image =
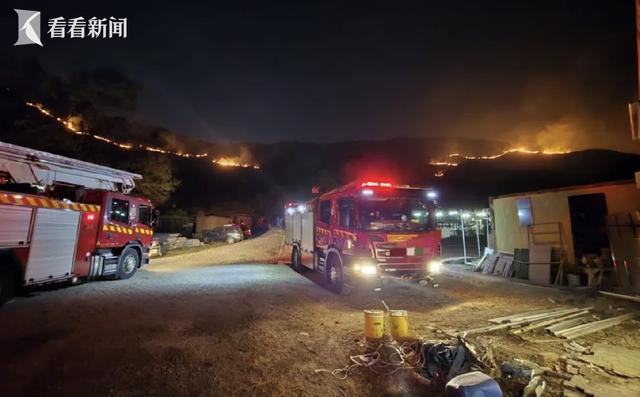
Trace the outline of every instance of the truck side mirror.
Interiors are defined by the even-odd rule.
[[[152,229],[153,228],[156,227],[159,219],[159,212],[157,209],[153,209],[151,215],[150,225]]]

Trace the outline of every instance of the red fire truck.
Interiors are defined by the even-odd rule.
[[[133,276],[139,267],[148,263],[155,216],[152,204],[149,200],[128,195],[135,185],[134,179],[142,179],[140,175],[36,150],[0,142],[0,304],[8,299],[20,288],[60,282],[73,282],[103,278],[127,279]]]
[[[427,188],[421,188],[384,181],[360,180],[321,195],[306,203],[288,203],[285,207],[285,242],[292,247],[292,267],[297,270],[306,267],[323,273],[333,290],[340,293],[345,285],[363,279],[378,279],[389,276],[416,275],[423,277],[440,271],[440,231],[436,229],[435,214],[435,191]]]

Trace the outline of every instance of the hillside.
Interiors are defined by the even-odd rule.
[[[146,136],[137,133],[130,136],[108,132],[75,133],[59,121],[9,95],[3,95],[1,103],[0,140],[142,173],[146,179],[138,189],[139,193],[152,197],[165,210],[180,209],[192,214],[199,210],[220,209],[276,215],[285,200],[308,198],[312,184],[330,188],[362,176],[390,177],[401,182],[434,186],[442,192],[441,201],[444,206],[487,206],[488,196],[554,187],[633,178],[634,171],[640,170],[640,156],[604,150],[592,150],[552,155],[513,153],[489,160],[463,160],[455,167],[449,167],[441,178],[434,175],[443,168],[431,165],[429,161],[456,152],[471,156],[491,155],[509,149],[506,143],[496,141],[455,138],[411,138],[403,137],[381,141],[357,141],[323,144],[298,142],[225,144],[205,142],[170,132]],[[207,157],[197,158],[161,153],[156,150],[185,153],[209,153]],[[91,135],[127,141],[126,147],[120,147]],[[237,167],[229,164],[244,164],[257,166]],[[212,163],[225,159],[230,163]]]

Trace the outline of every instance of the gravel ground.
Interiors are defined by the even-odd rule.
[[[317,368],[335,369],[349,364],[349,355],[363,352],[357,343],[362,339],[363,321],[362,308],[381,308],[381,298],[391,307],[409,309],[412,333],[427,339],[443,338],[438,329],[477,327],[492,317],[563,304],[595,304],[602,313],[626,306],[621,303],[544,288],[526,287],[452,269],[440,278],[438,288],[420,286],[412,282],[392,282],[379,292],[362,289],[348,296],[337,296],[320,285],[319,277],[311,272],[299,274],[284,265],[267,264],[278,255],[282,234],[276,231],[252,240],[177,257],[158,259],[130,280],[97,282],[38,292],[14,300],[0,310],[0,396],[184,396],[245,395],[314,396],[418,395],[429,391],[410,379],[407,372],[389,376],[377,376],[360,369],[354,370],[346,380],[337,380],[327,373],[314,373]],[[494,345],[498,359],[519,357],[550,364],[562,353],[561,344],[536,344],[503,334],[479,337],[475,340]],[[621,346],[633,347],[640,338],[637,321],[598,334],[598,338],[611,337]]]

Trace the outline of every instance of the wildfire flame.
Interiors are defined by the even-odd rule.
[[[531,150],[524,147],[519,147],[506,150],[501,153],[496,154],[487,156],[475,156],[463,155],[459,153],[455,153],[449,154],[450,158],[460,157],[466,160],[490,160],[499,158],[512,153],[534,154],[553,155],[564,154],[571,153],[571,150],[562,149],[558,150]]]
[[[212,163],[224,167],[234,167],[249,168],[260,169],[260,166],[255,164],[245,163],[241,162],[238,157],[223,157],[212,160]]]
[[[146,151],[187,158],[202,158],[209,157],[209,153],[191,153],[171,151],[147,145],[140,144],[136,145],[129,143],[119,142],[103,136],[80,130],[81,117],[72,116],[65,119],[55,116],[52,111],[46,108],[40,103],[25,102],[27,106],[37,109],[41,114],[54,119],[68,130],[74,134],[88,136],[94,139],[111,144],[125,150],[129,150],[135,147]],[[260,165],[239,161],[240,157],[236,158],[230,157],[223,157],[211,160],[215,164],[227,167],[236,167],[260,169]]]
[[[525,147],[510,148],[498,154],[479,156],[466,155],[459,153],[452,153],[448,155],[448,159],[473,160],[491,160],[500,158],[506,155],[514,153],[529,154],[556,155],[571,153],[573,151],[566,149],[554,149],[532,150]],[[432,160],[428,163],[433,166],[446,167],[455,167],[459,165],[461,161],[456,162],[452,161]],[[438,170],[434,176],[439,177],[444,176],[444,170]]]

